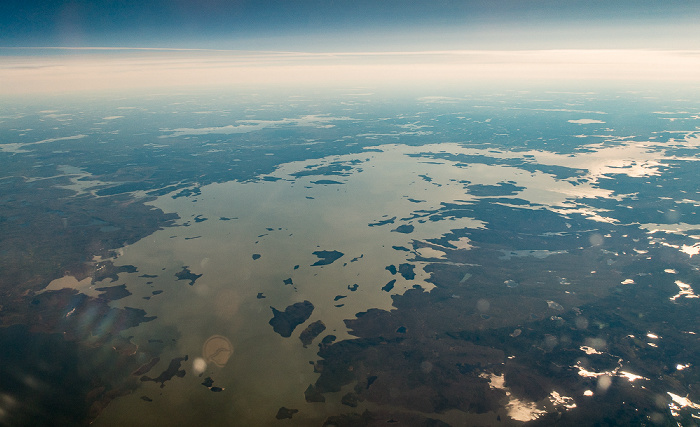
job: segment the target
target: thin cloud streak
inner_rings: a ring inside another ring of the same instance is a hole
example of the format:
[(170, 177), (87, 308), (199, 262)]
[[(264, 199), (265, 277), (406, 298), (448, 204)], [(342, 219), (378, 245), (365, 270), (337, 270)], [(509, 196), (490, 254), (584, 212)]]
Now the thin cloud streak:
[[(254, 51), (227, 49), (199, 48), (180, 48), (158, 47), (138, 47), (118, 46), (114, 47), (104, 46), (31, 46), (24, 47), (20, 46), (13, 46), (11, 47), (0, 47), (0, 50), (21, 51), (78, 51), (76, 52), (93, 51), (97, 52), (104, 51), (137, 51), (190, 52), (204, 52), (249, 53)], [(290, 52), (276, 51), (256, 51), (254, 52), (262, 53), (285, 54)]]

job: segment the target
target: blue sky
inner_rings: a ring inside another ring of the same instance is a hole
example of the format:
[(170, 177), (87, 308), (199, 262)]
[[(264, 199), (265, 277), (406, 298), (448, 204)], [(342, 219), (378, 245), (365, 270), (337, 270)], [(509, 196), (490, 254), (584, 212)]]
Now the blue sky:
[[(562, 81), (671, 82), (697, 85), (700, 74), (700, 0), (433, 0), (427, 1), (383, 0), (0, 0), (0, 82), (13, 82), (0, 87), (0, 94), (58, 93), (205, 86), (217, 87), (286, 85), (290, 87), (326, 85), (400, 87), (466, 85), (478, 82), (543, 82)], [(21, 49), (29, 47), (70, 47), (74, 49)]]
[(0, 47), (23, 46), (109, 46), (312, 51), (363, 50), (473, 49), (625, 48), (700, 49), (697, 24), (700, 19), (700, 0), (591, 0), (587, 1), (513, 0), (443, 0), (421, 1), (393, 0), (154, 0), (1, 0), (0, 5)]

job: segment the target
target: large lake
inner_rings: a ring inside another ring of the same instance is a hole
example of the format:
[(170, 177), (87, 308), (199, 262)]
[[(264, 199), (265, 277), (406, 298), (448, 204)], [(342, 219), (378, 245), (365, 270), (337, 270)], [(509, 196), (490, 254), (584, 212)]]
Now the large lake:
[[(0, 419), (19, 420), (22, 412), (45, 414), (66, 381), (73, 381), (78, 399), (62, 410), (69, 421), (92, 419), (95, 425), (375, 425), (393, 421), (401, 425), (481, 425), (638, 423), (691, 425), (700, 418), (699, 323), (700, 195), (700, 103), (681, 92), (635, 92), (608, 88), (595, 91), (464, 91), (456, 93), (385, 94), (362, 90), (328, 94), (190, 93), (4, 105), (2, 116), (2, 181), (5, 191), (2, 262), (11, 278), (36, 269), (22, 293), (29, 315), (9, 303), (3, 324), (28, 325), (29, 339), (7, 333), (3, 343), (36, 348), (36, 358), (13, 352), (3, 373), (14, 379), (1, 390)], [(41, 380), (49, 341), (61, 333), (76, 346), (56, 358), (70, 368)], [(23, 405), (20, 396), (40, 394)]]

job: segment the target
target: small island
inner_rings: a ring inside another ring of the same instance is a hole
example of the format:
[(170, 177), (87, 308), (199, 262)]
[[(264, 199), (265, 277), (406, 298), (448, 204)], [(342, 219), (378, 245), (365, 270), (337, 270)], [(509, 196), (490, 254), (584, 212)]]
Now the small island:
[(306, 321), (311, 315), (314, 309), (312, 302), (304, 301), (290, 305), (282, 312), (272, 307), (273, 317), (269, 322), (275, 332), (279, 334), (283, 337), (290, 337), (295, 328)]
[(338, 259), (342, 257), (344, 253), (334, 250), (330, 251), (323, 250), (319, 251), (315, 251), (311, 253), (316, 256), (320, 259), (311, 266), (319, 266), (328, 265), (334, 262)]

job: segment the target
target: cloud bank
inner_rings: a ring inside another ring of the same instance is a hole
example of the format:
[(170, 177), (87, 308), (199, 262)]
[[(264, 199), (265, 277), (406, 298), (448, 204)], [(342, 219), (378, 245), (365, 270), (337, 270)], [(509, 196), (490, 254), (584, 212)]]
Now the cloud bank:
[(126, 50), (119, 52), (77, 51), (72, 55), (38, 56), (5, 56), (0, 67), (0, 94), (60, 93), (112, 90), (116, 91), (167, 88), (214, 87), (222, 89), (249, 87), (311, 87), (361, 85), (380, 85), (461, 84), (477, 82), (522, 81), (538, 82), (565, 81), (619, 81), (700, 82), (700, 51), (598, 50), (466, 51), (376, 52), (356, 53), (337, 52), (325, 53), (213, 51), (160, 51)]

